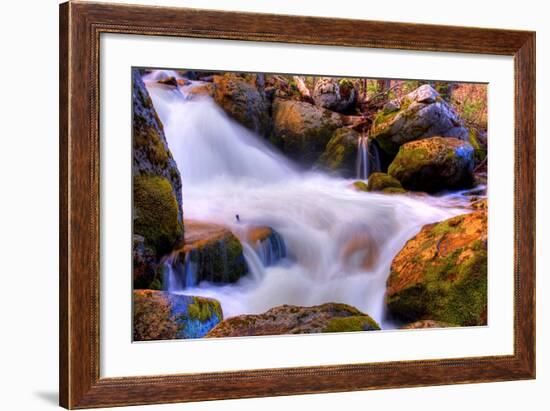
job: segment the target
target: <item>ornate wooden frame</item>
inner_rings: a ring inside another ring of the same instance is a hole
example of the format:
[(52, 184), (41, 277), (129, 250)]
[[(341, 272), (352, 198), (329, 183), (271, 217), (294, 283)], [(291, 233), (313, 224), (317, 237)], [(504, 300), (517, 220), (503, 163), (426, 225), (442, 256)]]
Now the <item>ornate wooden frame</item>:
[[(60, 5), (60, 405), (69, 408), (82, 408), (327, 392), (526, 379), (535, 378), (535, 32), (304, 17), (211, 11), (191, 9), (70, 2)], [(505, 356), (311, 367), (172, 375), (148, 377), (100, 378), (99, 367), (99, 96), (99, 58), (100, 34), (105, 32), (166, 36), (265, 41), (346, 46), (493, 54), (514, 56), (515, 66), (515, 253), (514, 355)]]

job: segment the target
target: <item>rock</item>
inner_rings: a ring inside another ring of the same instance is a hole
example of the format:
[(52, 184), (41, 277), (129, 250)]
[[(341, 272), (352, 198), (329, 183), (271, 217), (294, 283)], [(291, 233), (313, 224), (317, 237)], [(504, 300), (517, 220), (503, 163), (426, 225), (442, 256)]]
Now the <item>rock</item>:
[(182, 223), (182, 188), (181, 177), (166, 140), (162, 124), (154, 108), (150, 97), (138, 69), (132, 69), (133, 85), (132, 93), (133, 101), (133, 160), (132, 171), (133, 175), (155, 175), (164, 177), (169, 181), (178, 205), (178, 218)]
[(153, 289), (157, 290), (162, 289), (162, 270), (159, 265), (155, 250), (151, 247), (145, 244), (145, 237), (138, 235), (133, 235), (133, 289)]
[(356, 175), (356, 168), (358, 144), (359, 134), (354, 130), (347, 128), (339, 128), (334, 133), (332, 137), (329, 141), (324, 151), (317, 162), (318, 166), (346, 177), (350, 177)]
[(178, 80), (176, 80), (176, 78), (172, 76), (158, 80), (157, 83), (158, 83), (169, 86), (176, 87), (178, 86)]
[(183, 236), (183, 227), (178, 217), (179, 208), (170, 183), (165, 177), (154, 175), (138, 175), (134, 177), (133, 192), (133, 198), (134, 214), (133, 218), (134, 228), (134, 234), (144, 237), (144, 244), (153, 250), (158, 258), (170, 252), (175, 245)]
[(184, 245), (173, 252), (173, 264), (179, 273), (188, 273), (194, 276), (192, 280), (186, 279), (186, 284), (192, 283), (197, 284), (203, 281), (218, 283), (231, 283), (235, 282), (248, 273), (248, 267), (244, 258), (242, 245), (238, 239), (231, 231), (224, 227), (213, 223), (190, 220), (185, 220), (185, 236)]
[(357, 93), (352, 83), (344, 79), (340, 79), (327, 77), (324, 77), (317, 80), (313, 90), (313, 99), (316, 105), (320, 107), (339, 112), (347, 110), (355, 104), (357, 96)]
[(324, 151), (327, 144), (333, 135), (336, 129), (342, 127), (343, 123), (341, 115), (305, 102), (275, 98), (273, 106), (273, 134), (271, 139), (274, 144), (278, 146), (287, 154), (305, 165), (312, 165)]
[(369, 191), (367, 183), (366, 183), (362, 181), (356, 181), (350, 185), (350, 188), (354, 189), (356, 191), (360, 191), (365, 192)]
[(246, 233), (246, 240), (256, 251), (265, 266), (270, 266), (275, 264), (287, 255), (286, 246), (283, 238), (277, 231), (270, 227), (266, 226), (256, 226), (252, 227), (248, 227)]
[(254, 75), (248, 75), (251, 77), (243, 77), (232, 73), (228, 73), (221, 76), (214, 76), (214, 98), (220, 107), (222, 107), (227, 114), (240, 123), (251, 130), (263, 136), (267, 136), (271, 130), (270, 103), (263, 90), (259, 90), (256, 84), (257, 77)]
[(388, 168), (388, 174), (400, 181), (403, 187), (408, 190), (432, 192), (447, 189), (469, 188), (473, 185), (474, 150), (469, 143), (454, 138), (433, 137), (404, 144), (399, 150), (398, 154)]
[(262, 314), (256, 315), (243, 315), (230, 318), (220, 323), (207, 334), (207, 338), (218, 337), (255, 336), (265, 335), (298, 334), (329, 332), (363, 331), (380, 330), (379, 326), (372, 318), (353, 307), (343, 304), (327, 303), (322, 305), (310, 307), (303, 307), (288, 305), (275, 307)]
[(133, 331), (134, 341), (199, 338), (205, 335), (224, 318), (220, 303), (216, 300), (207, 298), (172, 294), (160, 291), (148, 290), (134, 290), (133, 297)]
[(403, 329), (415, 329), (436, 328), (442, 328), (457, 327), (457, 325), (448, 323), (430, 320), (423, 320), (412, 323), (410, 323), (400, 328)]
[(399, 99), (391, 101), (375, 117), (370, 134), (370, 138), (378, 142), (380, 148), (389, 154), (396, 154), (400, 146), (408, 142), (435, 136), (453, 137), (467, 141), (469, 137), (468, 130), (463, 127), (461, 119), (450, 105), (441, 98), (437, 92), (431, 86), (426, 84)]
[(385, 173), (376, 172), (371, 174), (368, 178), (367, 185), (367, 191), (377, 191), (391, 193), (404, 193), (406, 192), (399, 181), (393, 177)]
[(203, 83), (201, 84), (196, 85), (193, 87), (188, 89), (187, 91), (191, 98), (212, 97), (214, 97), (215, 89), (215, 85), (212, 83)]
[(407, 322), (430, 320), (465, 326), (485, 325), (487, 320), (487, 213), (485, 209), (469, 214), (460, 215), (444, 221), (424, 226), (418, 234), (408, 241), (392, 262), (390, 273), (387, 283), (386, 302), (389, 313), (401, 320)]

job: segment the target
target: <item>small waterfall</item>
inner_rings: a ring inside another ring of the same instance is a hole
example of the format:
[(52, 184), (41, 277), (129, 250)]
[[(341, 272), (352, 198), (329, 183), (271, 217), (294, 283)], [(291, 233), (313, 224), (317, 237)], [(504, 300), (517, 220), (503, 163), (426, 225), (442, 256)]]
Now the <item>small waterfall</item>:
[(271, 235), (263, 241), (258, 241), (255, 248), (258, 255), (263, 264), (266, 268), (275, 264), (287, 255), (285, 243), (281, 235), (274, 231), (272, 231)]
[(358, 139), (357, 165), (357, 179), (367, 179), (369, 174), (368, 159), (368, 137), (362, 134)]
[(376, 172), (381, 170), (381, 166), (380, 157), (377, 144), (370, 144), (368, 135), (362, 134), (358, 139), (357, 169), (357, 179), (367, 179), (372, 172)]
[(182, 263), (179, 252), (175, 252), (170, 255), (164, 260), (163, 265), (164, 286), (166, 291), (172, 292), (195, 286), (197, 283), (197, 263), (193, 257), (194, 250), (185, 254), (184, 259)]

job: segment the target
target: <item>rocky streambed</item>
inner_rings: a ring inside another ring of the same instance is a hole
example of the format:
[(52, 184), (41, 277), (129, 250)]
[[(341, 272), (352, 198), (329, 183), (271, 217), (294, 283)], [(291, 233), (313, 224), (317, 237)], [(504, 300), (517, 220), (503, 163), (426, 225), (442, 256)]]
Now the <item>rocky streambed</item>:
[[(376, 116), (366, 142), (348, 112), (355, 102), (354, 93), (332, 79), (324, 79), (308, 98), (296, 92), (278, 76), (179, 72), (143, 72), (133, 71), (134, 136), (134, 341), (145, 340), (322, 332), (368, 331), (381, 329), (484, 325), (487, 321), (487, 209), (484, 174), (479, 172), (480, 152), (486, 148), (483, 138), (467, 129), (451, 106), (428, 84), (384, 106)], [(368, 178), (356, 179), (359, 161), (367, 161)], [(361, 144), (368, 144), (366, 156), (361, 157)]]

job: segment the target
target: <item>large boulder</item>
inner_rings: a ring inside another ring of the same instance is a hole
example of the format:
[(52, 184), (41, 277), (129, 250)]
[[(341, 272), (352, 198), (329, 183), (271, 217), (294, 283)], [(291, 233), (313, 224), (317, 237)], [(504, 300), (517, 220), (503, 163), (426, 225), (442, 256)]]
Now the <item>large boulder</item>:
[(317, 106), (338, 112), (345, 111), (352, 107), (355, 103), (357, 98), (357, 93), (353, 85), (350, 81), (342, 79), (326, 77), (324, 77), (317, 80), (314, 86), (312, 98)]
[(229, 73), (222, 75), (216, 75), (213, 80), (214, 88), (214, 98), (218, 105), (223, 108), (226, 113), (241, 124), (260, 135), (267, 136), (271, 129), (270, 102), (263, 91), (262, 87), (257, 84), (260, 78), (255, 75), (246, 76)]
[(133, 114), (133, 159), (132, 163), (133, 185), (133, 220), (134, 224), (133, 241), (133, 275), (135, 288), (161, 288), (161, 269), (159, 263), (161, 257), (171, 251), (171, 247), (183, 236), (182, 191), (181, 177), (168, 146), (163, 127), (138, 69), (132, 69), (133, 85), (132, 92)]
[(335, 131), (343, 125), (342, 116), (336, 113), (305, 102), (290, 100), (284, 100), (276, 98), (273, 105), (273, 132), (271, 140), (287, 154), (305, 165), (311, 165), (319, 158)]
[(470, 144), (461, 140), (453, 138), (433, 137), (411, 142), (403, 145), (388, 169), (388, 174), (401, 182), (402, 186), (406, 189), (419, 191), (434, 192), (446, 189), (454, 189), (471, 187), (473, 183), (474, 150)]
[(135, 290), (133, 294), (133, 337), (135, 341), (199, 338), (205, 335), (224, 318), (221, 306), (217, 300), (200, 297), (172, 294), (160, 291), (150, 290)]
[(206, 337), (225, 337), (293, 334), (300, 334), (357, 331), (365, 331), (380, 330), (379, 326), (371, 317), (355, 308), (345, 304), (327, 303), (322, 305), (310, 307), (303, 307), (288, 305), (277, 306), (260, 315), (243, 315), (230, 318), (222, 322), (209, 332)]
[(469, 137), (468, 130), (464, 127), (460, 118), (453, 108), (430, 86), (426, 84), (399, 99), (390, 101), (377, 115), (374, 119), (369, 138), (376, 140), (382, 150), (391, 155), (397, 153), (399, 147), (408, 142), (434, 136), (453, 137), (467, 141)]
[(182, 185), (180, 173), (169, 149), (162, 124), (155, 110), (151, 99), (138, 69), (132, 69), (133, 87), (132, 92), (133, 114), (133, 161), (132, 169), (133, 175), (151, 175), (162, 176), (168, 180), (174, 193), (174, 197), (178, 204), (178, 217), (181, 223), (183, 219), (181, 208), (182, 204)]
[(405, 322), (414, 322), (422, 320), (429, 320), (463, 326), (485, 325), (487, 321), (487, 210), (481, 210), (470, 214), (460, 215), (444, 221), (424, 226), (419, 233), (409, 240), (392, 262), (390, 274), (387, 283), (386, 302), (389, 313)]
[(317, 161), (317, 165), (332, 172), (334, 172), (346, 177), (353, 177), (356, 173), (356, 168), (358, 145), (359, 133), (349, 128), (339, 128), (334, 133), (327, 145), (324, 151)]
[(173, 267), (180, 276), (181, 285), (193, 285), (205, 281), (217, 283), (231, 283), (235, 282), (248, 273), (248, 267), (244, 258), (242, 245), (237, 237), (226, 227), (208, 222), (185, 220), (185, 237), (184, 244), (178, 249), (173, 252), (171, 258)]

